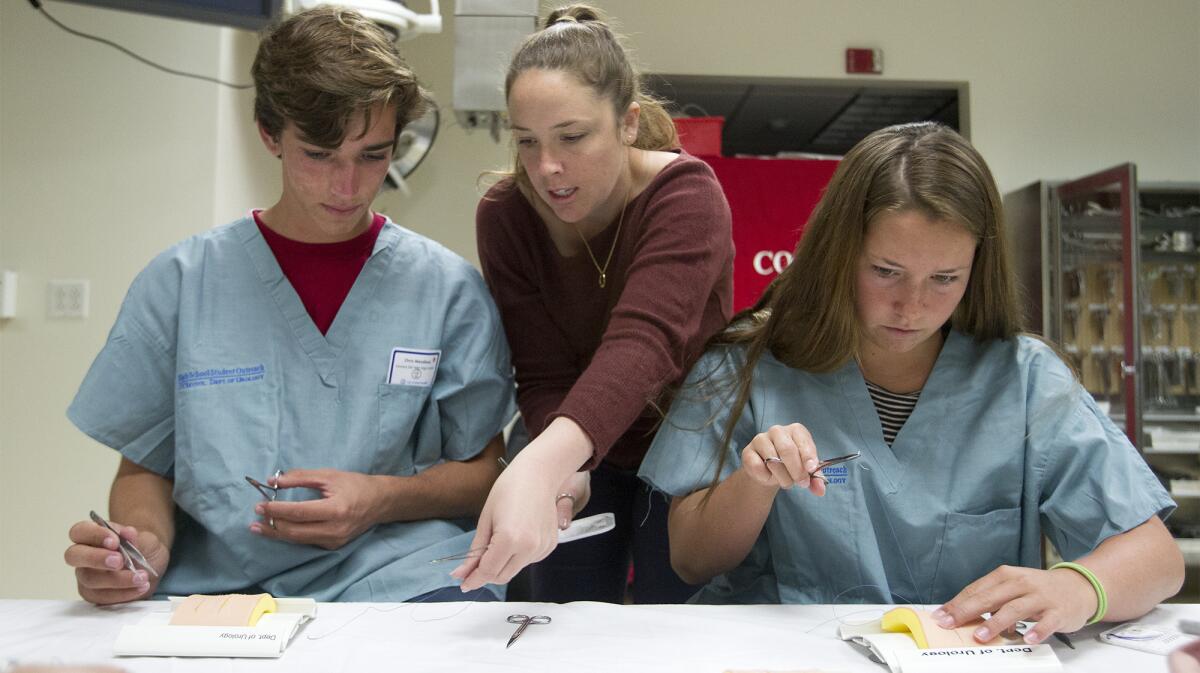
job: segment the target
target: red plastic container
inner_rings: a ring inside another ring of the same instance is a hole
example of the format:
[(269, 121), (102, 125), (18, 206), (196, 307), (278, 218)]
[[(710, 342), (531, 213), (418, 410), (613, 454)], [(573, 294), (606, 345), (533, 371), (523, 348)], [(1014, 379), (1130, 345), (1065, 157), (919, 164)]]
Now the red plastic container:
[(690, 154), (700, 156), (721, 156), (721, 138), (724, 121), (724, 117), (718, 116), (675, 118), (674, 120), (683, 149)]

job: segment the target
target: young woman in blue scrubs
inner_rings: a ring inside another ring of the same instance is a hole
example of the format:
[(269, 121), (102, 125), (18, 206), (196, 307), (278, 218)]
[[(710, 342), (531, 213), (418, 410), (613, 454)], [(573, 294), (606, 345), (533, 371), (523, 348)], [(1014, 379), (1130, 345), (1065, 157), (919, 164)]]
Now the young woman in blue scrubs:
[[(1001, 202), (988, 168), (975, 150), (954, 131), (935, 124), (912, 124), (874, 132), (846, 155), (812, 216), (791, 264), (754, 307), (739, 315), (692, 370), (640, 470), (641, 477), (674, 496), (669, 523), (672, 563), (684, 580), (707, 584), (695, 599), (701, 602), (892, 603), (941, 604), (934, 617), (947, 628), (994, 613), (976, 635), (984, 641), (1019, 620), (1039, 620), (1025, 640), (1038, 643), (1056, 631), (1074, 631), (1093, 619), (1126, 620), (1140, 616), (1180, 588), (1184, 570), (1180, 552), (1161, 521), (1175, 506), (1126, 437), (1096, 405), (1050, 346), (1021, 332), (1015, 286), (1004, 247)], [(1043, 533), (1074, 566), (1040, 570)], [(822, 479), (812, 477), (820, 460), (856, 452), (862, 457), (824, 470)]]
[[(494, 305), (477, 271), (443, 247), (371, 212), (403, 125), (420, 115), (426, 98), (388, 34), (358, 13), (324, 7), (294, 16), (263, 35), (253, 69), (256, 88), (255, 115), (265, 147), (281, 161), (283, 191), (275, 205), (177, 244), (153, 260), (131, 285), (109, 338), (81, 385), (67, 416), (85, 433), (122, 454), (109, 499), (112, 524), (144, 553), (160, 579), (141, 568), (123, 570), (115, 536), (89, 520), (72, 526), (66, 560), (75, 570), (81, 597), (94, 603), (118, 603), (157, 594), (226, 593), (246, 590), (330, 600), (379, 601), (463, 599), (455, 582), (432, 559), (465, 551), (476, 517), (499, 470), (500, 431), (515, 412), (508, 349)], [(243, 479), (248, 475), (279, 489), (268, 502)], [(478, 598), (496, 598), (488, 588)]]

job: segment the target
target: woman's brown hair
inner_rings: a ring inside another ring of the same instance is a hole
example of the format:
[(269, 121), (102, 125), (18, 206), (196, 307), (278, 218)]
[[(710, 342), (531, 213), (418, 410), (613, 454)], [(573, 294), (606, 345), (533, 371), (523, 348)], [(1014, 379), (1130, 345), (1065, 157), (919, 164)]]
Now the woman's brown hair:
[(397, 51), (392, 37), (384, 30), (357, 12), (338, 7), (323, 6), (298, 14), (268, 28), (263, 35), (251, 70), (255, 86), (254, 117), (268, 134), (277, 140), (287, 121), (293, 122), (304, 139), (320, 147), (335, 148), (341, 145), (348, 131), (347, 127), (362, 115), (365, 121), (364, 133), (372, 126), (371, 113), (380, 104), (395, 106), (397, 139), (404, 126), (424, 114), (430, 98)]
[(734, 429), (750, 395), (755, 364), (767, 349), (782, 364), (807, 371), (828, 372), (841, 367), (858, 353), (861, 338), (855, 307), (855, 280), (868, 225), (882, 215), (914, 211), (932, 220), (958, 223), (973, 235), (977, 243), (966, 293), (949, 321), (952, 327), (981, 341), (1012, 338), (1022, 330), (1017, 294), (1004, 239), (1002, 202), (989, 169), (979, 153), (954, 130), (934, 122), (891, 126), (868, 135), (845, 155), (809, 220), (789, 266), (770, 285), (754, 306), (735, 315), (729, 328), (712, 339), (709, 346), (743, 345), (746, 358), (729, 384), (735, 395), (719, 452), (717, 475), (721, 473)]

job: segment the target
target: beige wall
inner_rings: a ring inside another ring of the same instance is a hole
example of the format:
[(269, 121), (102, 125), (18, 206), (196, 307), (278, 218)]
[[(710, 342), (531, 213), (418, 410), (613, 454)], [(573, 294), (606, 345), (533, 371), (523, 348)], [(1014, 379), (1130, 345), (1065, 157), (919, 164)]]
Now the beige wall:
[[(107, 48), (63, 34), (21, 2), (0, 1), (0, 268), (20, 271), (19, 318), (0, 324), (0, 559), (0, 597), (71, 597), (74, 580), (61, 564), (66, 528), (92, 508), (103, 510), (116, 457), (73, 430), (62, 413), (110, 327), (128, 282), (152, 255), (178, 239), (239, 215), (251, 206), (269, 205), (278, 188), (277, 163), (261, 150), (249, 118), (251, 95), (157, 73)], [(972, 136), (1006, 191), (1037, 178), (1066, 178), (1124, 161), (1136, 161), (1142, 179), (1200, 181), (1200, 4), (1192, 0), (1082, 0), (985, 2), (981, 0), (909, 0), (905, 2), (765, 0), (737, 3), (689, 0), (598, 0), (626, 26), (646, 70), (690, 74), (838, 78), (847, 45), (883, 48), (886, 79), (968, 81)], [(385, 194), (376, 205), (403, 224), (433, 237), (474, 261), (473, 215), (478, 172), (504, 164), (507, 151), (480, 132), (469, 134), (454, 124), (448, 110), (432, 155), (412, 178), (413, 197)], [(48, 1), (49, 10), (72, 27), (95, 32), (176, 67), (246, 81), (255, 38), (245, 33)], [(446, 33), (403, 44), (412, 64), (448, 109), (453, 62), (453, 17), (446, 16)], [(54, 278), (88, 278), (92, 287), (91, 316), (83, 321), (45, 318), (45, 281)]]
[[(116, 464), (115, 455), (92, 444), (66, 422), (63, 411), (88, 364), (102, 343), (127, 285), (143, 263), (171, 242), (209, 225), (212, 219), (216, 107), (211, 86), (151, 71), (113, 50), (66, 34), (21, 2), (0, 2), (0, 267), (19, 271), (18, 317), (0, 326), (0, 540), (0, 597), (64, 597), (72, 594), (73, 579), (61, 564), (68, 523), (86, 517), (89, 509), (107, 511), (107, 487)], [(49, 9), (67, 25), (101, 34), (180, 68), (211, 72), (218, 59), (217, 30), (182, 23), (140, 20), (125, 14), (46, 2)], [(91, 281), (91, 317), (84, 320), (46, 319), (45, 283), (52, 278), (85, 278)]]

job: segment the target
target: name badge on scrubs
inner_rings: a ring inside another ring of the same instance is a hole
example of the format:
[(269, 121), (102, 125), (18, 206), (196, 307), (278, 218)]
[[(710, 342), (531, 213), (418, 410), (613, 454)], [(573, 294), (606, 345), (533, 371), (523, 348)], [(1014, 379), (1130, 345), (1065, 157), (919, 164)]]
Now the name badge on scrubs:
[(388, 384), (427, 387), (431, 386), (434, 381), (440, 357), (440, 350), (421, 350), (405, 348), (393, 348), (390, 368), (387, 380)]

